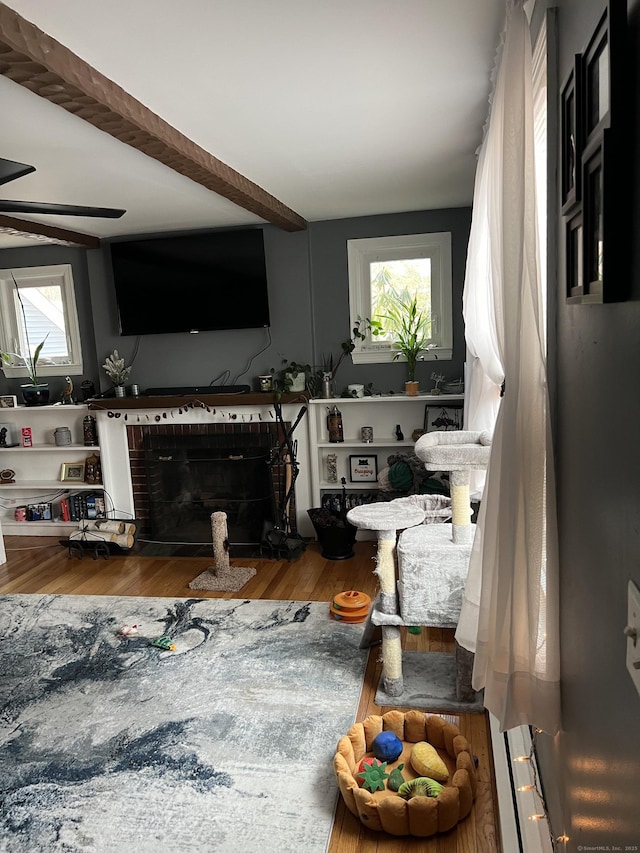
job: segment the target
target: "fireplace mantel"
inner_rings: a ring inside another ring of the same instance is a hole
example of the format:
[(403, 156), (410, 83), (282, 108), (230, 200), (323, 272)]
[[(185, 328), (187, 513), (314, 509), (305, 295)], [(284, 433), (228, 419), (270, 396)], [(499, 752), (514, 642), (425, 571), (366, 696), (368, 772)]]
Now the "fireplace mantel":
[(254, 393), (222, 394), (191, 394), (164, 396), (132, 396), (95, 398), (87, 402), (89, 409), (94, 411), (134, 409), (159, 409), (164, 410), (179, 407), (237, 407), (241, 406), (248, 407), (265, 406), (272, 407), (278, 400), (282, 405), (298, 403), (302, 405), (308, 402), (310, 395), (303, 393), (284, 393), (278, 399), (274, 393), (258, 392)]
[[(281, 402), (283, 420), (293, 424), (308, 401), (307, 394), (282, 394), (278, 401), (273, 393), (260, 393), (168, 396), (109, 398), (95, 398), (87, 404), (96, 418), (101, 456), (103, 480), (107, 496), (114, 509), (125, 517), (134, 517), (134, 499), (127, 433), (127, 426), (143, 425), (147, 423), (202, 424), (250, 423), (256, 420), (275, 422), (275, 402)], [(295, 488), (298, 531), (303, 535), (314, 535), (306, 511), (311, 505), (309, 437), (308, 413), (298, 424), (293, 437), (297, 441), (299, 473)]]

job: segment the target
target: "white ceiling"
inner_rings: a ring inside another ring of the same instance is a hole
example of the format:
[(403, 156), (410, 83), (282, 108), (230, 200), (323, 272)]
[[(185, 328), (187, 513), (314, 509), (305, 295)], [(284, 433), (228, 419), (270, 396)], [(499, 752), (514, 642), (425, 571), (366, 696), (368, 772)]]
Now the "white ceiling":
[[(7, 0), (6, 4), (74, 52), (206, 150), (265, 189), (308, 221), (471, 205), (477, 150), (487, 114), (490, 78), (504, 18), (505, 0), (162, 0), (55, 0)], [(34, 165), (37, 172), (0, 187), (3, 198), (127, 208), (120, 220), (51, 216), (17, 216), (100, 237), (259, 223), (261, 219), (111, 137), (4, 77), (0, 77), (0, 101), (3, 115), (0, 156)], [(3, 236), (0, 246), (25, 245), (25, 240)]]

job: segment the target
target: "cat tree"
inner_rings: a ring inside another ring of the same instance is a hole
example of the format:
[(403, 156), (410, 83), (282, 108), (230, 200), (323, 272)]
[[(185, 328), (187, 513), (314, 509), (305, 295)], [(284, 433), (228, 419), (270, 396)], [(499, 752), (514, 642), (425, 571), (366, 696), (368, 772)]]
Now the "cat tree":
[[(471, 506), (469, 494), (470, 471), (487, 467), (492, 439), (488, 433), (469, 431), (437, 431), (424, 434), (416, 441), (415, 452), (429, 470), (450, 472), (452, 524), (423, 524), (424, 515), (391, 501), (386, 504), (372, 504), (351, 510), (347, 517), (355, 526), (376, 530), (378, 538), (377, 572), (380, 582), (380, 591), (370, 612), (363, 643), (371, 641), (372, 625), (382, 628), (382, 647), (383, 669), (377, 704), (405, 703), (410, 699), (405, 688), (399, 629), (404, 626), (455, 627), (459, 617), (475, 529), (471, 522)], [(428, 682), (443, 680), (447, 685), (437, 685), (437, 696), (431, 701), (430, 710), (439, 710), (433, 706), (442, 700), (446, 709), (459, 702), (478, 703), (478, 698), (471, 686), (472, 655), (457, 645), (455, 655), (442, 653), (414, 653), (424, 665), (436, 664), (429, 673)], [(453, 695), (447, 692), (452, 672), (454, 685)], [(427, 702), (423, 689), (419, 696)], [(395, 542), (398, 529), (402, 531)]]

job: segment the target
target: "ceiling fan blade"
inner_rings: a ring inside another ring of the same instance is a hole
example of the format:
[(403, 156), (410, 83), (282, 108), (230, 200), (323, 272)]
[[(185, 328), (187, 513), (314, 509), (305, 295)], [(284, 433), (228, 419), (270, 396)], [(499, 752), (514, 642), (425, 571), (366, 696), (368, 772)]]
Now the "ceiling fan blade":
[(0, 200), (0, 212), (13, 213), (24, 213), (48, 214), (110, 218), (120, 218), (127, 211), (120, 209), (82, 206), (11, 200)]
[(0, 185), (10, 182), (20, 177), (36, 171), (35, 167), (30, 165), (2, 158), (0, 158)]

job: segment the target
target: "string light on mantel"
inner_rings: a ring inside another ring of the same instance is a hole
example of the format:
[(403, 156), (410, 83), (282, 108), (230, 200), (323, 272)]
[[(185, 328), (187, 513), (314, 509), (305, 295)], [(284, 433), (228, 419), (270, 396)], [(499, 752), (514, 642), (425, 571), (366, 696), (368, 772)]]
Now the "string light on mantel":
[(533, 731), (529, 753), (514, 757), (513, 762), (519, 764), (527, 764), (530, 769), (532, 781), (526, 784), (522, 784), (516, 787), (516, 793), (525, 795), (532, 793), (536, 795), (541, 807), (542, 812), (534, 812), (528, 815), (528, 820), (533, 823), (546, 821), (549, 832), (551, 844), (554, 851), (566, 850), (564, 846), (570, 839), (568, 835), (564, 834), (556, 836), (552, 833), (551, 823), (544, 797), (538, 783), (538, 776), (535, 755), (535, 737), (543, 732), (540, 728), (534, 728)]
[[(188, 414), (195, 408), (205, 409), (209, 413), (228, 421), (239, 421), (244, 423), (264, 420), (261, 411), (246, 412), (226, 411), (212, 407), (201, 401), (195, 400), (175, 408), (153, 414), (134, 414), (126, 412), (107, 410), (107, 417), (117, 419), (121, 417), (126, 421), (133, 420), (137, 423), (154, 421), (158, 423), (164, 420), (171, 419)], [(269, 410), (268, 415), (271, 420), (276, 420), (275, 410)]]

